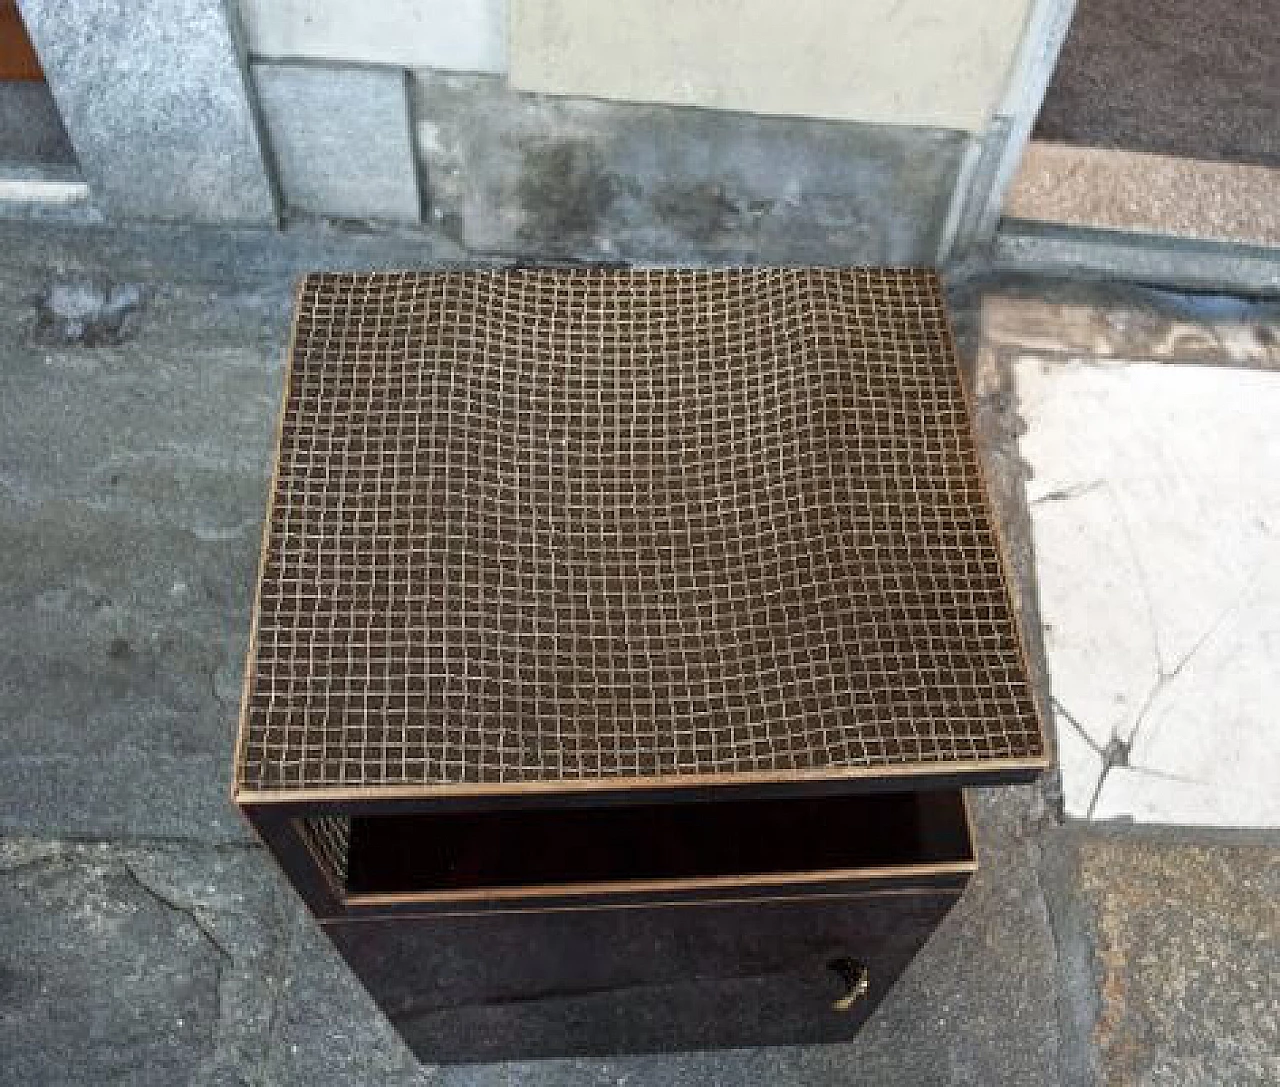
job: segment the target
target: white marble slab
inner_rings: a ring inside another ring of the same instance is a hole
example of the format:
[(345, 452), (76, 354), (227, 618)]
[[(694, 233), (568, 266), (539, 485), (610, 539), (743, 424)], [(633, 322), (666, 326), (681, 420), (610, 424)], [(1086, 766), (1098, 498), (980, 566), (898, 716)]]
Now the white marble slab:
[(1028, 426), (1020, 447), (1034, 475), (1027, 486), (1067, 813), (1074, 817), (1178, 824), (1253, 827), (1280, 827), (1280, 372), (1151, 363), (1050, 361), (1024, 357), (1017, 365), (1020, 411)]

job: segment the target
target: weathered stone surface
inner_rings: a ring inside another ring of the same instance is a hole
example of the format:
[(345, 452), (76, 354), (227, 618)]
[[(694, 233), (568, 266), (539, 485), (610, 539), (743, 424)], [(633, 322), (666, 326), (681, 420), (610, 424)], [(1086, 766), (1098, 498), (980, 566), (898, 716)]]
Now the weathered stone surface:
[(411, 146), (405, 74), (399, 71), (265, 63), (254, 63), (253, 74), (287, 209), (328, 217), (416, 222), (420, 217), (420, 201), (414, 153)]
[(980, 334), (985, 347), (1015, 356), (1025, 354), (1051, 358), (1088, 357), (1100, 360), (1137, 358), (1186, 363), (1280, 370), (1280, 300), (1205, 294), (1186, 295), (1149, 288), (1117, 285), (1060, 284), (1050, 297), (1030, 283), (985, 291), (975, 315), (980, 318)]
[(141, 289), (134, 285), (55, 277), (42, 290), (0, 274), (0, 335), (6, 345), (0, 376), (0, 694), (0, 778), (5, 782), (0, 827), (28, 833), (120, 834), (242, 839), (247, 832), (228, 801), (229, 762), (238, 706), (220, 672), (239, 672), (247, 629), (287, 320), (286, 297), (230, 296), (198, 289)]
[(1262, 1087), (1280, 1082), (1280, 935), (1280, 858), (1274, 844), (1194, 844), (1129, 836), (1079, 838), (1076, 852), (1077, 878), (1092, 918), (1099, 997), (1092, 1029), (1107, 1087), (1218, 1087)]
[(507, 63), (507, 0), (363, 0), (356, 14), (348, 0), (239, 0), (251, 51), (260, 57), (325, 59), (476, 72), (503, 72)]
[(37, 49), (83, 171), (97, 201), (113, 218), (271, 224), (276, 214), (242, 72), (222, 0), (81, 0), (69, 5), (58, 0), (21, 0), (19, 7)]
[(434, 221), (474, 251), (600, 259), (774, 263), (933, 263), (965, 138), (960, 132), (785, 119), (677, 108), (628, 105), (514, 93), (492, 78), (422, 72), (415, 75), (414, 113)]
[(0, 162), (9, 174), (9, 167), (29, 168), (39, 167), (56, 176), (74, 177), (77, 172), (76, 159), (48, 88), (45, 84), (33, 82), (0, 82)]
[(232, 1084), (250, 1081), (268, 1043), (285, 948), (286, 900), (258, 850), (60, 844), (48, 841), (0, 840), (0, 1048), (5, 1082), (24, 1085), (105, 1084)]

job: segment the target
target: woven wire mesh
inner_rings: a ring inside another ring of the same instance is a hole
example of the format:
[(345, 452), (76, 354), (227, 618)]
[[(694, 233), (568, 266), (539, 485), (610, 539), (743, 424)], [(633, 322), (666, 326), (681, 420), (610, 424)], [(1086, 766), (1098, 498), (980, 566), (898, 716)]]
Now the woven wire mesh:
[(351, 821), (349, 817), (337, 815), (318, 815), (297, 820), (298, 830), (316, 862), (327, 872), (332, 882), (339, 887), (346, 886), (350, 851)]
[(310, 276), (300, 290), (237, 776), (246, 790), (606, 779), (707, 778), (1039, 757), (1043, 745), (1000, 563), (938, 282), (931, 272), (816, 269), (711, 270), (539, 270)]

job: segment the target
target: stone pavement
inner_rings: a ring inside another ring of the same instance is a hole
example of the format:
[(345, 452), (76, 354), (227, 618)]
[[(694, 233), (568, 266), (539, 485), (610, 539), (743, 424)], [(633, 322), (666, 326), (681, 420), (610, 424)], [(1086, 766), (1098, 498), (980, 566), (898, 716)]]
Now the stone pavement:
[[(1270, 981), (1277, 973), (1277, 839), (1274, 833), (1179, 832), (1063, 822), (1058, 784), (973, 793), (982, 873), (860, 1037), (849, 1045), (447, 1068), (420, 1068), (348, 975), (230, 808), (227, 785), (238, 688), (293, 278), (303, 266), (434, 262), (441, 256), (404, 237), (154, 234), (0, 224), (0, 961), (0, 1081), (20, 1084), (491, 1084), (853, 1083), (918, 1085), (1257, 1084), (1280, 1082), (1280, 1006)], [(1133, 357), (1230, 360), (1247, 332), (1272, 326), (1280, 308), (1230, 300), (1211, 305), (1149, 291), (969, 282), (955, 289), (958, 330), (977, 396), (979, 430), (1018, 573), (1020, 602), (1034, 632), (1039, 629), (1012, 360), (1029, 352), (1062, 353), (1065, 341)]]

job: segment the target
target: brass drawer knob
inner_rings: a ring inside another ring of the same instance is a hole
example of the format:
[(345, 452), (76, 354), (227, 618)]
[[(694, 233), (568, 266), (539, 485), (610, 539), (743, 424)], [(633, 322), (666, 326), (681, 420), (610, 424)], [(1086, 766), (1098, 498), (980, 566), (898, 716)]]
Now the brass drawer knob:
[(849, 1011), (854, 1005), (868, 994), (870, 986), (869, 968), (853, 959), (841, 957), (831, 961), (828, 966), (842, 980), (846, 991), (832, 1003), (832, 1009), (838, 1012)]

